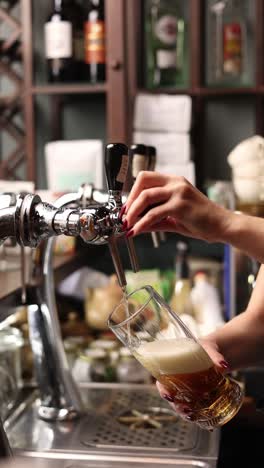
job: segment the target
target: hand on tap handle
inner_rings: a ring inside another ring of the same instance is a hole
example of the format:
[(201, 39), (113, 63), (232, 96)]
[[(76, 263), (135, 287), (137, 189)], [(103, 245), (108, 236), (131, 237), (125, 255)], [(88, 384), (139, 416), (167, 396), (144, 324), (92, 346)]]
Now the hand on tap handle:
[(128, 228), (127, 236), (133, 236), (145, 232), (158, 231), (177, 232), (184, 235), (213, 242), (217, 242), (224, 238), (226, 230), (228, 227), (230, 217), (227, 210), (211, 201), (184, 178), (147, 171), (140, 173), (128, 197), (125, 209), (127, 230)]

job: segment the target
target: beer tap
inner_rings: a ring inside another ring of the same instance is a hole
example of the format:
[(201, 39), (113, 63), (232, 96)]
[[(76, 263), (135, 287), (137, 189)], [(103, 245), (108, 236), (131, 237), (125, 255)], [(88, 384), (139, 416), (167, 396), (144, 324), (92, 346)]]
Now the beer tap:
[[(147, 149), (148, 158), (149, 162), (148, 170), (151, 171), (155, 171), (157, 156), (156, 152), (156, 148), (153, 146), (148, 146)], [(155, 247), (159, 247), (159, 241), (165, 242), (166, 241), (166, 237), (165, 233), (161, 231), (162, 232), (152, 233), (151, 233), (153, 241), (153, 243)]]
[[(134, 144), (130, 146), (130, 150), (132, 165), (131, 163), (132, 169), (131, 168), (132, 176), (132, 184), (134, 183), (140, 171), (155, 170), (151, 168), (153, 167), (155, 168), (155, 161), (153, 157), (154, 155), (153, 151), (150, 151), (150, 148), (155, 149), (154, 147), (148, 147), (143, 144)], [(154, 248), (159, 248), (159, 240), (157, 232), (151, 232), (151, 235)]]
[[(42, 202), (38, 195), (25, 194), (15, 197), (15, 204), (0, 204), (0, 242), (8, 237), (16, 238), (20, 245), (34, 247), (43, 245), (42, 278), (34, 278), (36, 287), (28, 288), (26, 297), (28, 308), (29, 331), (35, 366), (35, 372), (40, 394), (40, 405), (38, 409), (39, 417), (48, 421), (57, 420), (69, 420), (81, 414), (83, 410), (81, 398), (70, 371), (63, 346), (55, 300), (54, 288), (54, 279), (52, 273), (52, 249), (54, 237), (63, 234), (73, 236), (81, 236), (85, 242), (97, 245), (108, 243), (120, 285), (125, 286), (126, 280), (118, 248), (119, 240), (125, 237), (120, 216), (120, 211), (122, 204), (122, 188), (126, 179), (129, 162), (128, 148), (122, 144), (111, 144), (106, 147), (105, 158), (105, 168), (107, 176), (109, 190), (106, 194), (87, 186), (78, 193), (64, 195), (53, 205)], [(137, 268), (136, 254), (132, 252), (133, 268)]]
[[(130, 165), (128, 150), (127, 146), (123, 144), (110, 144), (106, 146), (105, 159), (105, 169), (108, 187), (109, 198), (108, 201), (109, 206), (112, 206), (114, 211), (117, 215), (119, 223), (121, 221), (119, 216), (122, 206), (122, 192), (124, 184), (127, 178)], [(126, 280), (119, 253), (117, 242), (119, 236), (114, 233), (108, 237), (108, 244), (115, 268), (119, 283), (123, 289), (126, 285)], [(139, 266), (137, 257), (134, 246), (134, 242), (132, 239), (126, 238), (126, 242), (133, 271), (136, 272), (139, 270)]]

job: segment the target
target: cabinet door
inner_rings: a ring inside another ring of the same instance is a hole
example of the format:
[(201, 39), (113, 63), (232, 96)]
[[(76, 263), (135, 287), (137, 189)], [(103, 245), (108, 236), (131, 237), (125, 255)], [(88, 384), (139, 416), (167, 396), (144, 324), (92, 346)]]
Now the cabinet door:
[(125, 0), (106, 0), (105, 7), (107, 30), (107, 118), (107, 131), (108, 141), (115, 141), (127, 143), (128, 138), (127, 125), (127, 103), (126, 50), (125, 28), (126, 4)]

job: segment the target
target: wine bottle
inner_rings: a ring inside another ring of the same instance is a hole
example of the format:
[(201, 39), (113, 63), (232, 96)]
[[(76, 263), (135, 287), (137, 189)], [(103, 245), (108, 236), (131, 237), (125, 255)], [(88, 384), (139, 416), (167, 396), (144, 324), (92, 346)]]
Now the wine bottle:
[(148, 0), (146, 3), (146, 22), (145, 26), (146, 32), (146, 62), (147, 68), (146, 73), (147, 87), (151, 88), (164, 87), (172, 87), (178, 85), (183, 85), (185, 79), (186, 67), (184, 55), (185, 23), (181, 14), (178, 2), (172, 2), (168, 0)]
[(85, 58), (86, 78), (89, 82), (94, 83), (105, 81), (106, 59), (105, 34), (104, 5), (104, 0), (90, 0), (88, 10), (87, 19), (84, 26), (85, 44)]
[(44, 28), (45, 44), (45, 55), (47, 60), (48, 72), (48, 79), (52, 82), (59, 82), (72, 81), (74, 78), (73, 53), (73, 32), (72, 23), (68, 15), (66, 14), (63, 0), (54, 0), (54, 8), (47, 21)]
[(82, 4), (80, 0), (64, 0), (64, 8), (65, 14), (71, 21), (72, 25), (72, 29), (73, 53), (73, 63), (74, 81), (80, 81), (84, 80), (84, 30), (83, 26), (85, 19), (85, 11)]

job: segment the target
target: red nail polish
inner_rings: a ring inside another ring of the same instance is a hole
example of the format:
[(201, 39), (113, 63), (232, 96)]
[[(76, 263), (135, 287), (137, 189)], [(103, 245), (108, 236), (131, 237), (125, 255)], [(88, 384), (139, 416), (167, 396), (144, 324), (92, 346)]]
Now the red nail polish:
[(228, 363), (224, 360), (220, 362), (220, 366), (225, 369), (229, 369), (229, 367)]
[(133, 236), (134, 235), (134, 231), (135, 230), (131, 229), (127, 231), (126, 236), (128, 238)]
[(123, 231), (127, 230), (128, 224), (127, 220), (124, 220), (123, 224), (122, 225), (122, 229)]
[(119, 215), (120, 220), (125, 213), (126, 211), (126, 205), (124, 204), (121, 209)]

